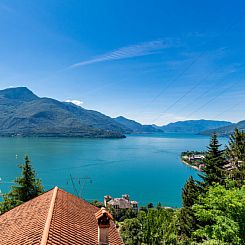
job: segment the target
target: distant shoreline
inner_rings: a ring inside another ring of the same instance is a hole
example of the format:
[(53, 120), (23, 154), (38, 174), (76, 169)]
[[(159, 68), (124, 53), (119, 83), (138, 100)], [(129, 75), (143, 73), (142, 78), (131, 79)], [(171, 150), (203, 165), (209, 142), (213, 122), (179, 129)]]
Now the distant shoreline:
[(189, 167), (190, 167), (198, 171), (200, 171), (198, 167), (191, 165), (187, 162), (182, 159), (181, 158), (182, 163), (183, 163)]

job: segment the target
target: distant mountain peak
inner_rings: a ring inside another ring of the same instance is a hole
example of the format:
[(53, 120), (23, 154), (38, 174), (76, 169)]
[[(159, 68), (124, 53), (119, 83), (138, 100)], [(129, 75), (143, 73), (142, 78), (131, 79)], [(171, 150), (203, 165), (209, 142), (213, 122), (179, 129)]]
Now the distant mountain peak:
[(36, 95), (30, 90), (26, 87), (12, 87), (14, 88), (9, 88), (2, 90), (0, 90), (0, 96), (9, 99), (11, 99), (25, 101), (29, 101), (34, 100), (40, 98)]

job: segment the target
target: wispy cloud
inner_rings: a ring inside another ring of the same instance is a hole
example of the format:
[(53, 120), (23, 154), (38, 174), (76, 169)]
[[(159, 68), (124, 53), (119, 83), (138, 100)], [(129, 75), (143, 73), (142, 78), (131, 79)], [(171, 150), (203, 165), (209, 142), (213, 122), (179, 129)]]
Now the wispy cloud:
[(79, 100), (66, 100), (65, 102), (71, 103), (81, 107), (83, 104), (83, 102)]
[(98, 56), (93, 57), (93, 58), (76, 63), (70, 66), (69, 68), (73, 68), (86, 65), (102, 62), (107, 61), (118, 60), (136, 57), (150, 55), (154, 54), (163, 49), (168, 48), (172, 46), (172, 42), (167, 39), (163, 39), (165, 40), (158, 40), (147, 42), (145, 42), (133, 45), (122, 47), (106, 53)]

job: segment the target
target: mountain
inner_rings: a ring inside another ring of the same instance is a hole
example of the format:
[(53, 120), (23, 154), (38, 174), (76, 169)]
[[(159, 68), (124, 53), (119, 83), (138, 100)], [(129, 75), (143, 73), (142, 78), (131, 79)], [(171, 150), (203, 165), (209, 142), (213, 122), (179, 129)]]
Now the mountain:
[(25, 87), (20, 87), (16, 88), (11, 88), (3, 90), (0, 90), (0, 136), (14, 136), (18, 135), (23, 136), (60, 136), (83, 137), (108, 137), (117, 138), (126, 137), (122, 134), (133, 132), (131, 130), (107, 116), (99, 112), (82, 108), (71, 103), (62, 102), (49, 98), (40, 98), (27, 88)]
[(211, 135), (212, 133), (216, 133), (221, 136), (227, 136), (233, 133), (236, 127), (237, 128), (240, 130), (241, 130), (245, 131), (245, 120), (244, 120), (242, 121), (241, 121), (237, 123), (231, 124), (233, 125), (226, 126), (211, 130), (207, 130), (200, 133), (200, 134), (207, 135)]
[(162, 132), (162, 130), (153, 126), (154, 125), (143, 125), (133, 120), (131, 120), (121, 116), (118, 117), (113, 119), (117, 122), (129, 129), (132, 130), (133, 133), (145, 133), (158, 132)]
[(173, 123), (168, 124), (168, 125), (160, 127), (164, 132), (170, 132), (189, 133), (200, 133), (200, 132), (212, 129), (220, 128), (220, 127), (232, 125), (232, 123), (231, 122), (223, 121), (205, 120), (201, 119), (203, 120), (194, 120), (180, 121)]
[(39, 98), (31, 91), (25, 87), (19, 87), (17, 88), (10, 88), (2, 90), (0, 90), (0, 98), (8, 100), (14, 100), (16, 102), (18, 100), (22, 102), (26, 101), (31, 101)]

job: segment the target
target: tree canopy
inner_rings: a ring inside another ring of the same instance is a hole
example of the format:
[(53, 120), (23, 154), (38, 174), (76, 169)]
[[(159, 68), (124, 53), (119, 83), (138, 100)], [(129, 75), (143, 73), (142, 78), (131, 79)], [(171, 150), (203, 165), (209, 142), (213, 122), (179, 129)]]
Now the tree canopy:
[(210, 143), (208, 147), (208, 151), (206, 153), (204, 161), (204, 165), (202, 169), (204, 173), (199, 176), (203, 179), (203, 186), (207, 187), (212, 185), (215, 183), (224, 183), (224, 168), (225, 162), (224, 155), (224, 151), (220, 149), (220, 145), (216, 134), (213, 134), (211, 138)]
[(37, 196), (43, 193), (44, 189), (41, 183), (40, 179), (36, 179), (36, 174), (31, 164), (28, 156), (25, 157), (25, 162), (18, 167), (20, 167), (22, 171), (21, 176), (16, 178), (15, 183), (16, 184), (11, 187), (11, 189), (8, 193), (3, 196), (3, 201), (0, 205), (0, 209), (1, 213), (5, 212), (18, 205), (24, 202), (28, 201)]

